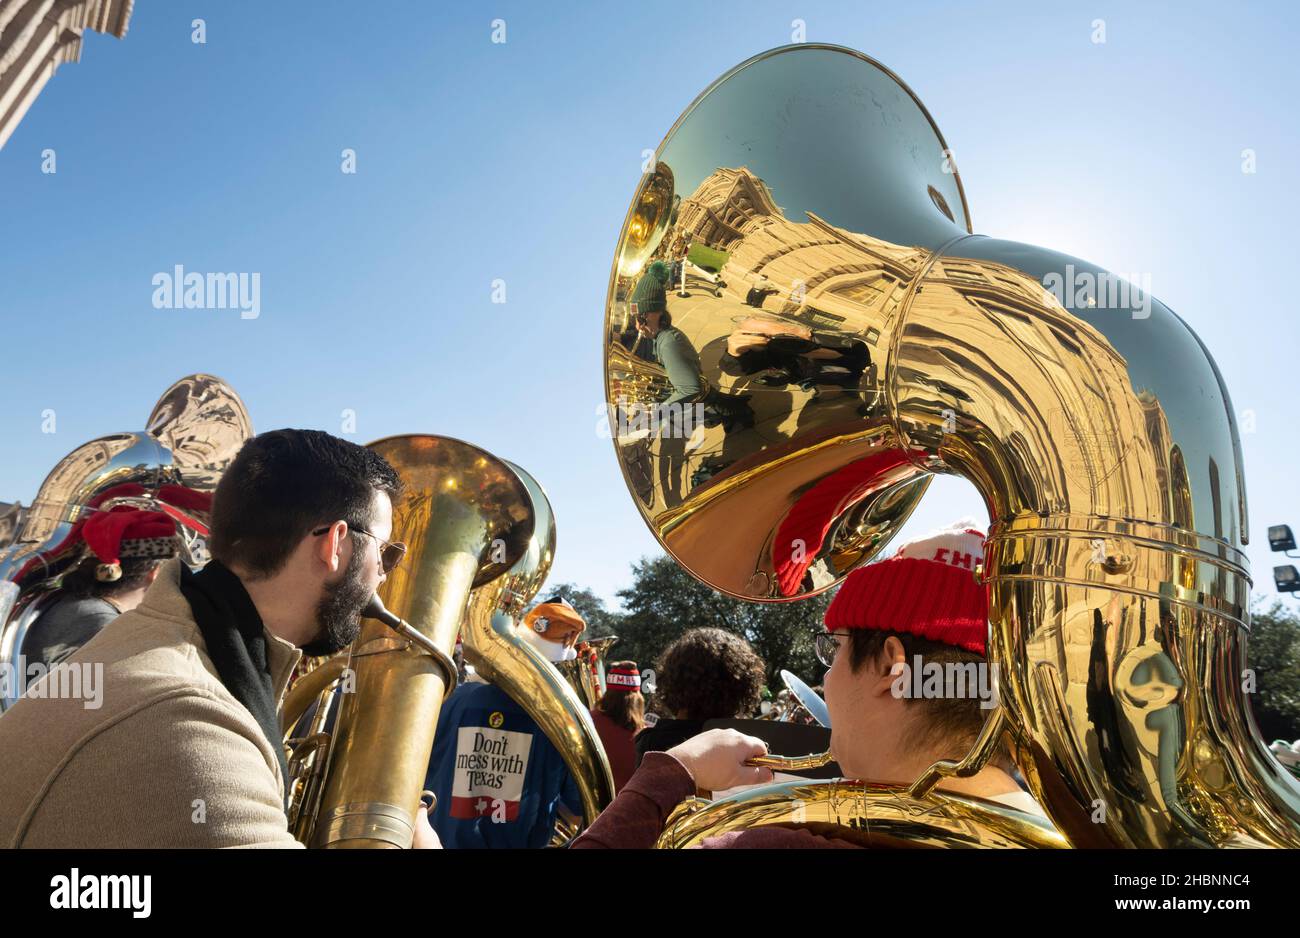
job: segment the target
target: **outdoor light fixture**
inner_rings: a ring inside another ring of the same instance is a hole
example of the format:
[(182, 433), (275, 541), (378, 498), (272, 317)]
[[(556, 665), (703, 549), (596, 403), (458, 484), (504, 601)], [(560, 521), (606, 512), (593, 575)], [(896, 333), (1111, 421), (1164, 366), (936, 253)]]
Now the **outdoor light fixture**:
[(1300, 573), (1294, 565), (1275, 566), (1273, 571), (1276, 588), (1280, 592), (1295, 592), (1300, 591)]
[(1268, 537), (1272, 551), (1288, 551), (1296, 549), (1296, 543), (1291, 528), (1287, 525), (1269, 526)]

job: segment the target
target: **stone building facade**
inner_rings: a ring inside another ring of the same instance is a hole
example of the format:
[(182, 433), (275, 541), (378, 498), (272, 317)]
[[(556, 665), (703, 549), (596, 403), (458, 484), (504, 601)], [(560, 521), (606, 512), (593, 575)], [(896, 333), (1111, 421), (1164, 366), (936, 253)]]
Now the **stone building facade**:
[(88, 29), (122, 38), (126, 35), (134, 0), (0, 0), (0, 149), (4, 145), (61, 63), (80, 61), (83, 30)]

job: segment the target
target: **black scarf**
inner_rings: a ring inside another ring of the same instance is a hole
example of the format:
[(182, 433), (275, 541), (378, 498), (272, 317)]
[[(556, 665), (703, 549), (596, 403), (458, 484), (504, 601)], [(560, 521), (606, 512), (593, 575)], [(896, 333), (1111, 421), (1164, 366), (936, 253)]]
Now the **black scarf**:
[(263, 623), (255, 606), (239, 578), (219, 561), (211, 560), (199, 573), (193, 573), (182, 564), (180, 588), (190, 606), (210, 658), (223, 685), (255, 718), (277, 755), (288, 795), (288, 769), (277, 712), (273, 682), (269, 667), (267, 641)]

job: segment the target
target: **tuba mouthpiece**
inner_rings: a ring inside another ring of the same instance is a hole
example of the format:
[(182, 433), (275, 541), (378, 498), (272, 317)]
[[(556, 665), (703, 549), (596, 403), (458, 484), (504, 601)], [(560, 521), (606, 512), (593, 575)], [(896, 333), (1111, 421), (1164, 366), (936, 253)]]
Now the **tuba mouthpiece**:
[(364, 617), (376, 619), (396, 630), (401, 624), (401, 619), (388, 611), (377, 593), (374, 593), (362, 611)]

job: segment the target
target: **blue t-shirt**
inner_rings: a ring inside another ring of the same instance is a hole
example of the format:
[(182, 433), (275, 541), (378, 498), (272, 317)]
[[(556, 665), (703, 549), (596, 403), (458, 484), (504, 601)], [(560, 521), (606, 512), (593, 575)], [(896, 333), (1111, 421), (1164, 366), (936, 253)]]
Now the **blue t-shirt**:
[(556, 748), (527, 713), (504, 692), (494, 685), (474, 682), (460, 685), (442, 706), (425, 787), (437, 794), (437, 806), (429, 818), (445, 848), (541, 848), (549, 844), (560, 802), (572, 813), (579, 814), (582, 806), (575, 781)]

